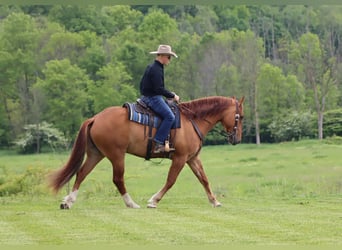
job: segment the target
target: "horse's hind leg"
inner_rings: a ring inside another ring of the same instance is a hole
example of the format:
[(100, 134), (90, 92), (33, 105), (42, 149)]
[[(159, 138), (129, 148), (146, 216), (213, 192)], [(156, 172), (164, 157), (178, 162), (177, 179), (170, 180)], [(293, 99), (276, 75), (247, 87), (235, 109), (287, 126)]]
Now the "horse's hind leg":
[(217, 201), (217, 200), (210, 187), (209, 182), (203, 168), (201, 161), (198, 156), (196, 156), (188, 161), (187, 163), (190, 167), (193, 172), (203, 186), (205, 190), (208, 197), (209, 202), (215, 207), (220, 207), (221, 205), (221, 203)]
[(95, 149), (90, 149), (87, 153), (87, 157), (85, 161), (76, 175), (76, 179), (71, 192), (66, 196), (64, 198), (60, 206), (61, 209), (67, 209), (71, 208), (71, 207), (76, 200), (78, 191), (81, 184), (89, 173), (93, 170), (97, 163), (101, 161), (104, 157), (102, 154)]

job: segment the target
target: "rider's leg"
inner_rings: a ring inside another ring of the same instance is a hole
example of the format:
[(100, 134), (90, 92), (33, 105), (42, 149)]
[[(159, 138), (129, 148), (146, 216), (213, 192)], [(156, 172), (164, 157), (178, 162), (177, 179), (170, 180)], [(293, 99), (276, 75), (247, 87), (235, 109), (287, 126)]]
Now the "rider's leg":
[(167, 104), (162, 96), (154, 96), (152, 97), (148, 97), (146, 101), (144, 100), (151, 109), (153, 110), (161, 117), (162, 121), (158, 129), (154, 138), (154, 141), (158, 144), (164, 145), (165, 141), (167, 138), (170, 130), (175, 120), (175, 116), (168, 105)]

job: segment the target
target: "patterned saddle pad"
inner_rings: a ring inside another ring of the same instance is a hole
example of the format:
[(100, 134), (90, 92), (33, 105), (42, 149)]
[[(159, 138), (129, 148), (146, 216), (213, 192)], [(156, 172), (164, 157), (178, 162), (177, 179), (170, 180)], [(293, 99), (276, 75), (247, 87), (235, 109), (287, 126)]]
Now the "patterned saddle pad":
[[(129, 120), (145, 125), (152, 125), (155, 129), (159, 126), (161, 122), (161, 118), (148, 107), (141, 99), (137, 99), (136, 103), (131, 103), (127, 102), (123, 104), (123, 107), (126, 107), (128, 111), (128, 116)], [(172, 127), (172, 129), (181, 127), (180, 116), (179, 108), (178, 108), (177, 104), (173, 102), (171, 103), (166, 102), (170, 107), (172, 111), (175, 115), (175, 121)]]

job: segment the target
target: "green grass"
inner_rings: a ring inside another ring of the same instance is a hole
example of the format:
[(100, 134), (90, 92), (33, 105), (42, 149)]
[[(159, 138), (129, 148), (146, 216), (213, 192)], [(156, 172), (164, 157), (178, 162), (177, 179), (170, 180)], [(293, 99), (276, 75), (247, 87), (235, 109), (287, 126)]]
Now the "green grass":
[(10, 187), (7, 195), (0, 196), (0, 245), (32, 246), (36, 245), (105, 244), (141, 246), (158, 245), (248, 245), (304, 245), (317, 246), (342, 244), (342, 162), (341, 157), (342, 145), (335, 145), (317, 141), (303, 141), (272, 145), (211, 146), (202, 148), (201, 157), (212, 188), (223, 205), (221, 208), (211, 208), (202, 187), (190, 170), (185, 167), (174, 186), (165, 196), (156, 209), (146, 209), (147, 200), (164, 185), (170, 160), (158, 160), (148, 161), (127, 155), (126, 162), (126, 185), (131, 196), (143, 208), (139, 209), (127, 209), (111, 181), (111, 167), (107, 159), (100, 163), (82, 184), (76, 204), (69, 210), (59, 210), (60, 199), (67, 193), (67, 186), (56, 196), (51, 195), (42, 181), (45, 173), (58, 168), (67, 160), (69, 154), (51, 154), (19, 156), (4, 151), (0, 153), (0, 191), (9, 181), (22, 187), (12, 196)]

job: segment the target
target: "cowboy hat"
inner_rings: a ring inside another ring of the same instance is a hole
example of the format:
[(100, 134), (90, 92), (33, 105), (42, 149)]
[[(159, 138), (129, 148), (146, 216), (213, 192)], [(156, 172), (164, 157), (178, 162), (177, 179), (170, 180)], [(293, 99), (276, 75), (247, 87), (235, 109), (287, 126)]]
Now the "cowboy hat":
[(152, 54), (160, 54), (171, 55), (177, 58), (178, 57), (172, 50), (170, 45), (159, 45), (158, 49), (157, 51), (153, 51), (149, 53)]

